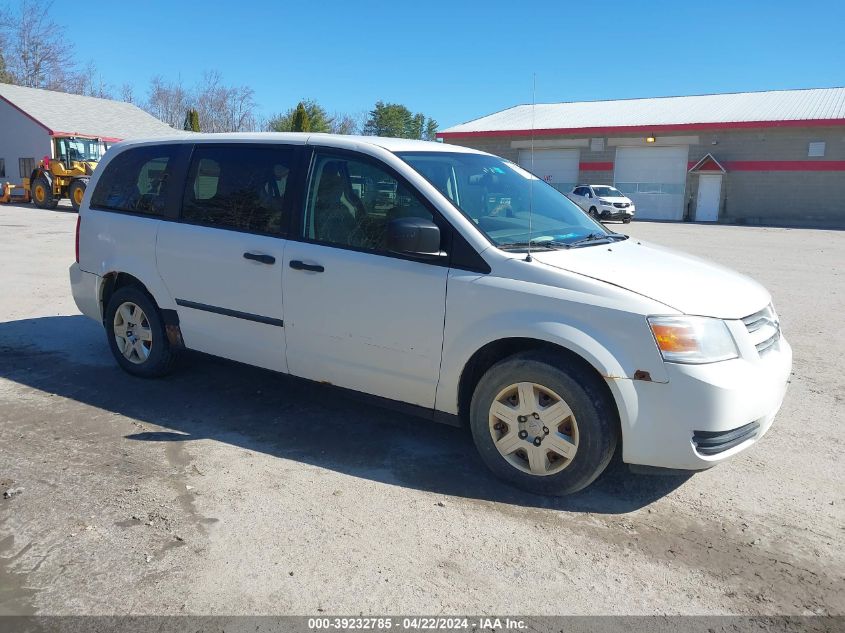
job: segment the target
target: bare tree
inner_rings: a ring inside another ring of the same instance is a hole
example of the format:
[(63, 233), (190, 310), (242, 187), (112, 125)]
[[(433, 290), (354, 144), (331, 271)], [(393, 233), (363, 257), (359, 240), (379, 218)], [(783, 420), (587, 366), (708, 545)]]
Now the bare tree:
[(162, 121), (174, 127), (181, 127), (185, 113), (191, 104), (191, 100), (187, 92), (180, 82), (168, 82), (158, 75), (152, 79), (148, 98), (143, 108)]
[(105, 82), (93, 62), (89, 62), (81, 72), (70, 75), (64, 80), (63, 85), (56, 88), (72, 93), (108, 99), (113, 99), (113, 93), (110, 85)]
[(212, 132), (231, 132), (252, 131), (256, 130), (257, 120), (255, 110), (254, 91), (246, 86), (227, 86), (223, 84), (221, 74), (217, 71), (207, 71), (195, 93), (195, 107), (199, 114), (200, 127), (203, 131)]
[(130, 83), (124, 83), (120, 89), (121, 96), (121, 100), (125, 102), (135, 104), (134, 88)]
[[(180, 81), (169, 82), (158, 75), (152, 79), (147, 100), (140, 106), (161, 120), (176, 128), (183, 127), (185, 113), (192, 109), (197, 111), (199, 119), (199, 127), (204, 132), (222, 132), (255, 131), (259, 123), (255, 110), (254, 93), (252, 89), (246, 86), (228, 86), (223, 83), (221, 74), (217, 71), (210, 71), (205, 73), (199, 85), (192, 89), (186, 89)], [(124, 87), (124, 100), (133, 98), (131, 90)]]
[(16, 83), (24, 86), (42, 88), (65, 89), (65, 85), (76, 73), (76, 59), (73, 48), (67, 43), (71, 41), (63, 28), (50, 19), (52, 2), (37, 2), (33, 0), (21, 0), (16, 12), (7, 9), (0, 18), (7, 28), (6, 64), (9, 73)]
[(349, 114), (335, 112), (331, 118), (331, 133), (338, 134), (350, 135), (359, 133), (360, 129), (359, 121), (353, 116)]

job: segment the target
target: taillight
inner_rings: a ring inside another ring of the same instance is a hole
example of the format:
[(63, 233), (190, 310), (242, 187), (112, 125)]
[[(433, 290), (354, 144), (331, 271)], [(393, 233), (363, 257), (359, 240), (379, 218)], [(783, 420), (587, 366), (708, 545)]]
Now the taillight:
[(77, 264), (80, 262), (79, 246), (80, 238), (80, 234), (81, 216), (78, 216), (77, 219), (75, 235), (75, 260)]

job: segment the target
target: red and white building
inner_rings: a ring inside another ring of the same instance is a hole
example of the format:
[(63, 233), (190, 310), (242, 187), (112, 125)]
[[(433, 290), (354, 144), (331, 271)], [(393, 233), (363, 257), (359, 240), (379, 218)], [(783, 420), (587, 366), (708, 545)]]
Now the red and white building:
[(588, 102), (521, 105), (446, 129), (437, 135), (445, 142), (469, 146), (513, 159), (564, 192), (579, 184), (613, 184), (636, 202), (638, 219), (713, 221), (755, 224), (845, 226), (845, 87)]

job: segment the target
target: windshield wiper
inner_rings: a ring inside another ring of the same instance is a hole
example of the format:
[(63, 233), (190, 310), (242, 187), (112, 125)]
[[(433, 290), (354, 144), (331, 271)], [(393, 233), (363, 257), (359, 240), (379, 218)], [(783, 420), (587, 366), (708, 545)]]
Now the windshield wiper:
[(540, 241), (533, 239), (529, 241), (509, 242), (497, 245), (499, 248), (505, 250), (512, 248), (526, 248), (530, 247), (534, 248), (537, 247), (544, 248), (548, 250), (556, 250), (556, 247), (564, 247), (566, 244), (552, 240), (542, 240)]
[(616, 233), (608, 233), (604, 234), (592, 233), (585, 237), (565, 245), (569, 248), (589, 245), (595, 243), (601, 243), (609, 240), (613, 241), (617, 240), (620, 241), (628, 239), (629, 236)]

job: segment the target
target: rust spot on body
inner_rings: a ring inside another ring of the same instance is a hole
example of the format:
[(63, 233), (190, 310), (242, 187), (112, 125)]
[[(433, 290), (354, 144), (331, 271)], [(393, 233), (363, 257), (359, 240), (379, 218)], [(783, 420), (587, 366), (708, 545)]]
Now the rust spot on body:
[(633, 376), (634, 380), (652, 381), (649, 371), (640, 370), (636, 370)]

